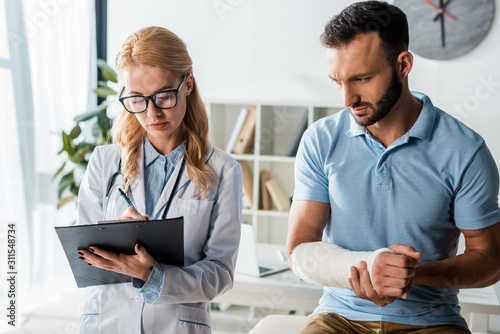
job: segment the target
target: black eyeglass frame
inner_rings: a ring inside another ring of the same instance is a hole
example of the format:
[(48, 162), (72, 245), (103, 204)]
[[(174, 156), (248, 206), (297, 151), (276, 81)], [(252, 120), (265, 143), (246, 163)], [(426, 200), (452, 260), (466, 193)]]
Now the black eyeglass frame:
[[(121, 103), (127, 112), (134, 114), (144, 113), (148, 108), (149, 104), (149, 99), (157, 109), (169, 109), (173, 108), (177, 105), (178, 99), (178, 93), (182, 87), (187, 77), (186, 73), (182, 79), (177, 89), (167, 90), (157, 92), (149, 96), (135, 95), (128, 96), (122, 97), (125, 87), (123, 87), (118, 99)], [(175, 97), (175, 103), (172, 107), (163, 108), (156, 105), (155, 100), (157, 94), (165, 93), (169, 93), (169, 92), (173, 93)], [(138, 112), (130, 111), (126, 106), (124, 102), (127, 98), (135, 98), (138, 97), (142, 97), (146, 101), (146, 105), (144, 110)]]

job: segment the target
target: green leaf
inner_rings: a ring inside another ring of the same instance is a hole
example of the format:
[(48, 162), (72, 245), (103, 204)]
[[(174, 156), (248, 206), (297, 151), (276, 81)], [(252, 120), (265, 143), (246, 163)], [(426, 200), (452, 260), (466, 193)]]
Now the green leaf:
[(63, 145), (63, 149), (62, 150), (67, 152), (70, 157), (74, 152), (75, 147), (76, 147), (73, 141), (70, 136), (63, 131), (62, 134)]
[(102, 59), (98, 59), (97, 61), (97, 65), (101, 71), (101, 73), (106, 81), (118, 82), (117, 77), (117, 73), (108, 65), (106, 61)]
[(69, 187), (73, 184), (74, 184), (74, 174), (73, 170), (69, 172), (62, 177), (59, 183), (58, 196), (59, 200), (60, 199), (65, 189)]
[(88, 146), (85, 146), (75, 152), (75, 154), (70, 157), (71, 161), (76, 164), (78, 164), (82, 162), (86, 155), (86, 154), (91, 152)]
[(70, 138), (73, 139), (77, 138), (81, 133), (81, 129), (79, 125), (78, 124), (74, 126), (69, 135)]
[(64, 169), (66, 165), (66, 163), (65, 161), (62, 165), (56, 172), (52, 177), (52, 180), (54, 180)]
[(94, 117), (95, 117), (101, 113), (106, 110), (106, 109), (109, 104), (107, 101), (105, 101), (99, 105), (96, 109), (89, 111), (83, 114), (77, 115), (74, 119), (74, 121), (78, 123), (87, 121)]
[(96, 95), (101, 98), (105, 98), (109, 96), (118, 94), (117, 92), (112, 89), (108, 87), (98, 87), (93, 90)]
[(105, 80), (115, 82), (113, 83), (117, 83), (118, 82), (117, 75), (114, 71), (110, 71), (106, 69), (102, 69), (101, 72), (102, 75)]
[(73, 185), (72, 185), (69, 190), (70, 190), (70, 191), (73, 195), (78, 196), (79, 188), (79, 186)]
[(102, 114), (98, 116), (98, 122), (103, 138), (107, 138), (109, 132), (111, 128), (111, 119), (104, 114)]
[(75, 195), (73, 194), (67, 197), (63, 197), (65, 198), (60, 199), (57, 205), (57, 209), (59, 209), (63, 206), (71, 202), (75, 199)]
[(96, 145), (94, 143), (84, 142), (80, 142), (79, 144), (78, 142), (76, 149), (77, 151), (84, 148), (85, 147), (87, 147), (89, 151), (89, 153), (94, 151), (93, 150), (95, 149)]
[(85, 171), (88, 165), (88, 161), (87, 160), (83, 160), (82, 162), (78, 164), (80, 168), (81, 168)]

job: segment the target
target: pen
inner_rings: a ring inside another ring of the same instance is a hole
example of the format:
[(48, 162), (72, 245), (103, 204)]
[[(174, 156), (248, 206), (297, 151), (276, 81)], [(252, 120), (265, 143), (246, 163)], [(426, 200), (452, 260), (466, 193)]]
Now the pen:
[(127, 203), (129, 207), (132, 207), (133, 205), (127, 196), (121, 188), (118, 188), (118, 189), (120, 193)]

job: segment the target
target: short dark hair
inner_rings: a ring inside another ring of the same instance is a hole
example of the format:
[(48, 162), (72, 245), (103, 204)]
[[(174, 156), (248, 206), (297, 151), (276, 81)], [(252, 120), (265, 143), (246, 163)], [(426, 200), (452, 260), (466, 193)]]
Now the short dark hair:
[(354, 40), (358, 35), (374, 32), (378, 33), (381, 40), (382, 49), (389, 64), (393, 64), (401, 52), (408, 50), (409, 41), (408, 24), (406, 16), (399, 8), (382, 1), (365, 1), (355, 3), (347, 7), (340, 13), (334, 17), (326, 24), (325, 29), (320, 38), (321, 42), (325, 47), (336, 48), (346, 46)]

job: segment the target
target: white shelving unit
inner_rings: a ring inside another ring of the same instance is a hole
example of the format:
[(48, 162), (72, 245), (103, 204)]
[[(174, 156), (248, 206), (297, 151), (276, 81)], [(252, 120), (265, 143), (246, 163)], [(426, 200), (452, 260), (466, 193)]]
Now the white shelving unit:
[(303, 119), (307, 114), (307, 127), (320, 118), (334, 114), (344, 107), (315, 105), (308, 103), (275, 103), (248, 101), (210, 101), (206, 105), (210, 123), (210, 137), (212, 144), (221, 150), (225, 150), (240, 112), (244, 108), (256, 107), (256, 121), (254, 149), (253, 154), (231, 154), (238, 162), (246, 164), (253, 177), (253, 208), (243, 210), (243, 222), (253, 224), (256, 235), (256, 241), (262, 243), (285, 244), (287, 232), (288, 216), (288, 211), (262, 210), (260, 204), (260, 171), (267, 170), (271, 172), (271, 177), (275, 180), (287, 199), (292, 198), (294, 187), (294, 177), (293, 173), (295, 156), (286, 156), (287, 150)]

